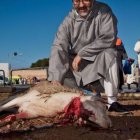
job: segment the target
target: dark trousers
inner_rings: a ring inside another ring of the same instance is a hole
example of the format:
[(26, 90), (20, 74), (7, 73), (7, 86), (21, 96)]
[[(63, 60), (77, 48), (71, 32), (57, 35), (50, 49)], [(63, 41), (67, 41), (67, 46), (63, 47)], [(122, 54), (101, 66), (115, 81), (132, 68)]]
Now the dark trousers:
[(87, 85), (83, 86), (83, 83), (81, 79), (80, 86), (79, 88), (76, 82), (75, 77), (74, 77), (72, 72), (70, 71), (68, 71), (65, 76), (63, 80), (63, 85), (71, 88), (77, 88), (75, 89), (82, 88), (93, 92), (94, 91), (98, 93), (103, 92), (104, 92), (104, 89), (100, 82), (100, 80), (98, 80), (94, 82), (92, 82)]

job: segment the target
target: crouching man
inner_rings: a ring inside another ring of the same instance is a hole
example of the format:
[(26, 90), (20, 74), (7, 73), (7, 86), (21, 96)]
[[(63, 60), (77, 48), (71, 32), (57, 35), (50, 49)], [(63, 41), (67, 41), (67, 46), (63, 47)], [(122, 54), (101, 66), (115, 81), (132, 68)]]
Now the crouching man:
[(119, 81), (117, 58), (117, 51), (115, 47), (117, 36), (117, 20), (109, 6), (103, 3), (99, 2), (95, 0), (72, 0), (73, 8), (65, 18), (59, 28), (54, 41), (49, 62), (49, 68), (48, 73), (49, 75), (48, 80), (52, 82), (52, 84), (56, 85), (60, 85), (62, 84), (67, 85), (71, 87), (78, 87), (87, 88), (93, 91), (101, 89), (101, 85), (104, 89), (108, 99), (108, 110), (111, 111), (123, 112), (127, 110), (122, 105), (117, 102), (118, 86)]

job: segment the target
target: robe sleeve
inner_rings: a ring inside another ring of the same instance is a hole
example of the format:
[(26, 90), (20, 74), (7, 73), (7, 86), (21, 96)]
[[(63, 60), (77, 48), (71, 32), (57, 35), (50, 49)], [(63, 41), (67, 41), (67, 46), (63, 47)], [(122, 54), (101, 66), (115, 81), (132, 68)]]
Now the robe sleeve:
[(56, 35), (55, 39), (53, 43), (52, 49), (49, 61), (48, 78), (49, 82), (50, 81), (54, 80), (59, 81), (61, 82), (63, 78), (63, 77), (68, 70), (69, 68), (68, 50), (69, 45), (68, 30), (67, 25), (65, 19), (64, 21), (60, 26)]

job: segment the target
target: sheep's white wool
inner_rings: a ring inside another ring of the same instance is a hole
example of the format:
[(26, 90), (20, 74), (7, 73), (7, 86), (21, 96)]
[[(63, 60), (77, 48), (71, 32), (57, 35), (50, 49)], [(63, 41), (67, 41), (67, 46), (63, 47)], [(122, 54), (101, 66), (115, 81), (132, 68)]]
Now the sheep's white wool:
[[(111, 126), (111, 122), (106, 112), (106, 107), (98, 97), (87, 96), (83, 95), (79, 92), (79, 93), (68, 91), (63, 89), (63, 91), (59, 90), (58, 91), (60, 92), (50, 94), (46, 93), (48, 87), (40, 84), (35, 89), (35, 87), (32, 89), (26, 94), (20, 97), (18, 97), (12, 100), (0, 107), (0, 111), (17, 106), (18, 108), (19, 106), (19, 113), (23, 112), (24, 113), (29, 114), (25, 117), (29, 118), (40, 117), (40, 116), (47, 117), (52, 117), (56, 115), (60, 112), (63, 112), (66, 107), (70, 104), (73, 99), (78, 97), (80, 100), (80, 102), (85, 110), (92, 112), (91, 116), (89, 116), (89, 119), (95, 123), (96, 123), (105, 128), (107, 128)], [(37, 90), (39, 89), (39, 88), (43, 90)], [(44, 92), (42, 92), (40, 91), (44, 90)]]

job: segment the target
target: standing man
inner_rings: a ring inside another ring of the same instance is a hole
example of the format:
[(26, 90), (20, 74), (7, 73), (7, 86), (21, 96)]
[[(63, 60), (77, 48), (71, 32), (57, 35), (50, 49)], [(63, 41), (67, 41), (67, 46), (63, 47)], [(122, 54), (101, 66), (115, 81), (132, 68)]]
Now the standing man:
[(52, 82), (52, 84), (57, 85), (62, 85), (60, 84), (68, 85), (71, 87), (76, 87), (76, 86), (84, 88), (88, 88), (92, 91), (96, 91), (100, 92), (99, 84), (103, 86), (108, 100), (108, 111), (114, 111), (121, 112), (126, 111), (124, 107), (117, 102), (118, 86), (118, 76), (117, 51), (115, 45), (117, 37), (117, 20), (109, 6), (103, 3), (99, 2), (95, 0), (72, 0), (73, 8), (65, 18), (59, 28), (54, 41), (50, 58), (48, 74), (49, 74), (48, 80)]
[[(140, 76), (140, 38), (136, 43), (134, 47), (134, 51), (137, 53), (138, 57), (137, 56), (138, 63), (139, 72), (138, 70), (139, 73), (138, 76)], [(140, 89), (140, 77), (138, 77), (138, 86)]]
[(118, 37), (116, 42), (116, 46), (118, 53), (117, 57), (118, 56), (119, 73), (119, 90), (122, 90), (122, 86), (124, 83), (123, 67), (123, 60), (127, 59), (128, 57), (128, 56), (123, 43), (121, 39)]

